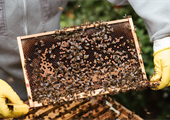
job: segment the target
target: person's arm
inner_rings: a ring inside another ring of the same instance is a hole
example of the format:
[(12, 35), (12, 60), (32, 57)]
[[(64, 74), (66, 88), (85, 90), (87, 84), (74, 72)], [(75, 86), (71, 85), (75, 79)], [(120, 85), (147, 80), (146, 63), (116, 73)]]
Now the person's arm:
[[(28, 113), (28, 109), (29, 110), (27, 105), (23, 103), (23, 102), (10, 86), (4, 81), (0, 79), (0, 118), (11, 118), (18, 117), (27, 113)], [(9, 99), (10, 103), (11, 102), (10, 104), (6, 103), (6, 98)]]
[(153, 88), (151, 89), (156, 90), (163, 89), (165, 87), (170, 86), (170, 37), (167, 37), (157, 40), (154, 41), (154, 58), (155, 72), (155, 76), (154, 74), (150, 80), (151, 82), (155, 82), (160, 81), (159, 86), (157, 88)]
[(115, 5), (119, 5), (117, 6), (122, 5), (129, 5), (129, 2), (126, 0), (108, 0), (109, 2)]

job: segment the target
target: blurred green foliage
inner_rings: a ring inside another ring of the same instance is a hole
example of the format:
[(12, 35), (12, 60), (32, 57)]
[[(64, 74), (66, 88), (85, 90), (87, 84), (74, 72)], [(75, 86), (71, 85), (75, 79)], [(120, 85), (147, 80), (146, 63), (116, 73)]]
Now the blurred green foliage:
[[(153, 55), (152, 44), (149, 39), (145, 25), (143, 21), (135, 12), (130, 5), (124, 6), (116, 6), (110, 3), (106, 0), (70, 0), (67, 5), (61, 17), (61, 26), (63, 27), (67, 26), (67, 27), (75, 25), (79, 25), (88, 21), (92, 23), (95, 21), (99, 21), (101, 20), (105, 21), (109, 20), (110, 21), (119, 19), (123, 19), (124, 14), (125, 15), (131, 15), (135, 26), (136, 26), (136, 30), (137, 36), (139, 39), (140, 44), (142, 52), (143, 52), (142, 56), (144, 60), (145, 69), (146, 71), (147, 77), (152, 76), (153, 72), (154, 72)], [(168, 88), (164, 88), (163, 90), (155, 91), (152, 90), (148, 88), (148, 89), (140, 91), (132, 91), (124, 94), (122, 93), (113, 96), (117, 101), (132, 111), (133, 111), (140, 116), (145, 119), (170, 119), (170, 95), (169, 97), (170, 89)]]

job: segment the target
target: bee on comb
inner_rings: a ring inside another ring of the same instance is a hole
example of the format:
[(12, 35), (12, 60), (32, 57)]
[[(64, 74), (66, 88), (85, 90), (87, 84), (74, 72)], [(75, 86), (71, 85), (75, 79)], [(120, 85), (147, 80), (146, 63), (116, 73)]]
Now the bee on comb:
[[(103, 21), (97, 21), (92, 24), (88, 22), (79, 26), (69, 27), (71, 28), (66, 27), (63, 29), (55, 31), (42, 33), (31, 35), (18, 37), (18, 44), (20, 52), (21, 60), (23, 67), (24, 74), (27, 91), (30, 97), (29, 102), (31, 107), (35, 107), (45, 105), (56, 103), (59, 104), (64, 101), (69, 101), (96, 96), (109, 93), (116, 94), (120, 92), (125, 92), (131, 90), (141, 90), (149, 86), (149, 83), (146, 76), (138, 42), (134, 28), (133, 23), (131, 17), (126, 19), (105, 22)], [(131, 29), (129, 32), (129, 26)]]

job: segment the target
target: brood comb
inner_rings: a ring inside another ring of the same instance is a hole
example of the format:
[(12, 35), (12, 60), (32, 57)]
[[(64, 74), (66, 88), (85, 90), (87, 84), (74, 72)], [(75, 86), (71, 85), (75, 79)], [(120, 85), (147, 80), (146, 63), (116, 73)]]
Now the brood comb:
[(134, 26), (131, 17), (126, 19), (118, 20), (106, 22), (100, 21), (94, 22), (93, 24), (87, 23), (77, 26), (66, 28), (60, 30), (37, 34), (25, 36), (18, 37), (18, 43), (22, 65), (23, 69), (30, 107), (36, 107), (41, 106), (45, 104), (54, 104), (59, 103), (63, 101), (78, 100), (92, 96), (111, 93), (114, 94), (121, 92), (125, 92), (129, 90), (139, 90), (147, 87), (149, 83), (147, 80), (141, 55), (140, 54), (140, 49), (134, 28)]

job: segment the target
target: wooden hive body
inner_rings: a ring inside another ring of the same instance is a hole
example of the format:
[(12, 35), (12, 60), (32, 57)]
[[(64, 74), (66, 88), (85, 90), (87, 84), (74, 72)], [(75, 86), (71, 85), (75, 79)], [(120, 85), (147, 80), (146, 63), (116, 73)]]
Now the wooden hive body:
[[(84, 100), (80, 102), (75, 102), (75, 101), (67, 103), (68, 104), (64, 103), (60, 105), (54, 106), (56, 105), (50, 105), (42, 107), (35, 108), (30, 110), (29, 113), (18, 118), (14, 118), (13, 120), (18, 119), (26, 120), (33, 119), (43, 119), (47, 120), (54, 119), (54, 120), (71, 119), (83, 120), (92, 119), (96, 120), (101, 119), (111, 119), (130, 120), (144, 120), (139, 116), (137, 115), (133, 112), (129, 110), (119, 103), (111, 98), (107, 96), (102, 96), (104, 97), (94, 97), (90, 100)], [(112, 110), (110, 108), (105, 102), (106, 100), (110, 103), (119, 114), (118, 114)]]

